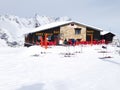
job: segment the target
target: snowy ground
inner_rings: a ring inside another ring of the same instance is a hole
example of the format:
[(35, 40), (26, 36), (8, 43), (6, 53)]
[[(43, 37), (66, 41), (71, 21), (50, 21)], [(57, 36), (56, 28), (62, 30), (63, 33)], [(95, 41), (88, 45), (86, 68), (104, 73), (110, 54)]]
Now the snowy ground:
[[(36, 46), (30, 47), (28, 48), (24, 47), (16, 48), (4, 47), (0, 47), (0, 90), (120, 90), (120, 56), (118, 52), (119, 52), (120, 48), (109, 46), (107, 46), (107, 50), (104, 50), (108, 52), (109, 53), (99, 53), (104, 49), (100, 48), (103, 46), (99, 45), (101, 46), (79, 46), (75, 47), (71, 46), (71, 47), (58, 46), (49, 48), (46, 50), (43, 48)], [(99, 59), (99, 58), (104, 56), (111, 56), (112, 58), (103, 59)], [(73, 54), (67, 55), (65, 53), (70, 54), (68, 53), (72, 53)]]

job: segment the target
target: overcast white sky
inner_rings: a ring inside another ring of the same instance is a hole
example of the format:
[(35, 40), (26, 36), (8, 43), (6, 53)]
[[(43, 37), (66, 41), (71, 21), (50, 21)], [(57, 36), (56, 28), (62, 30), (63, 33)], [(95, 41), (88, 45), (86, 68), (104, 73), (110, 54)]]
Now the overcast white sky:
[(112, 32), (119, 33), (120, 35), (120, 0), (0, 0), (0, 15), (9, 14), (18, 15), (16, 16), (25, 17), (32, 17), (37, 13), (42, 16), (44, 15), (47, 16), (55, 17), (66, 16), (70, 17), (74, 21), (78, 21), (85, 24), (95, 26), (101, 28), (105, 30), (114, 31)]

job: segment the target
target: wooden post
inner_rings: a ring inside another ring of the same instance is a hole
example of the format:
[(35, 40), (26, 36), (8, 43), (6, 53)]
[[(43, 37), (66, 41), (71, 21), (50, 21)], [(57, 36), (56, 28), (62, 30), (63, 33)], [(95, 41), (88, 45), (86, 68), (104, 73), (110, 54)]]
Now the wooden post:
[(48, 35), (46, 33), (45, 35), (45, 49), (47, 49), (47, 39)]
[(41, 48), (43, 45), (43, 39), (41, 35), (40, 37), (40, 42)]
[(93, 34), (86, 34), (90, 36), (91, 42), (91, 47), (93, 44)]
[(93, 44), (93, 34), (89, 35), (91, 36), (91, 47)]

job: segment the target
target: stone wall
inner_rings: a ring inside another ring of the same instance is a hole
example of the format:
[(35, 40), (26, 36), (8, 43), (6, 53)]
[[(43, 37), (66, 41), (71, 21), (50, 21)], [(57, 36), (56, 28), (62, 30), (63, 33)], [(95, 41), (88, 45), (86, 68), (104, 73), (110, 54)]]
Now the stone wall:
[[(73, 39), (71, 38), (77, 39), (81, 39), (82, 41), (86, 41), (86, 27), (81, 25), (73, 24), (74, 25), (70, 24), (69, 25), (65, 25), (60, 27), (60, 31), (61, 37), (63, 40), (65, 39), (69, 40), (67, 39)], [(81, 28), (81, 33), (77, 35), (75, 35), (75, 28)]]

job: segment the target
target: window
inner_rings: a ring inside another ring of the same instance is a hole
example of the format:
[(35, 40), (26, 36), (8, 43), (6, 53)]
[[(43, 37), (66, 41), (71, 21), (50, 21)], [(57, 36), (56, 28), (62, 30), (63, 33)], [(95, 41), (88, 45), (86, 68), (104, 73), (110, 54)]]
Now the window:
[(81, 34), (81, 28), (76, 28), (75, 31), (75, 35)]
[(42, 36), (38, 36), (38, 40), (40, 40), (40, 37)]
[(48, 41), (52, 40), (51, 39), (51, 36), (48, 36)]

